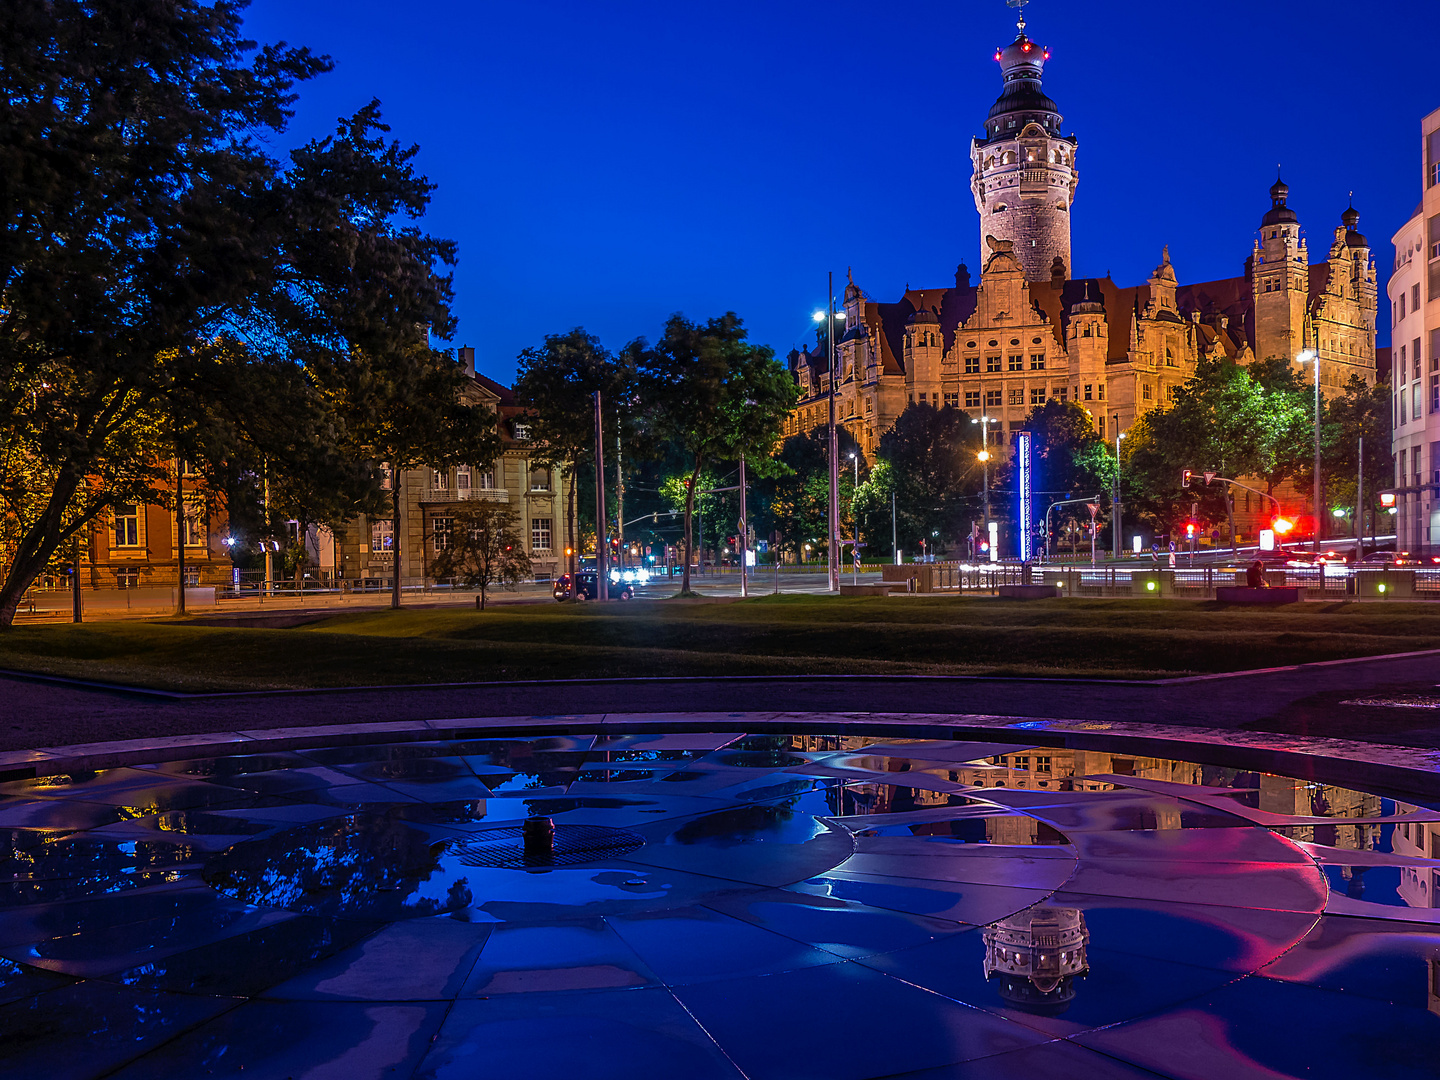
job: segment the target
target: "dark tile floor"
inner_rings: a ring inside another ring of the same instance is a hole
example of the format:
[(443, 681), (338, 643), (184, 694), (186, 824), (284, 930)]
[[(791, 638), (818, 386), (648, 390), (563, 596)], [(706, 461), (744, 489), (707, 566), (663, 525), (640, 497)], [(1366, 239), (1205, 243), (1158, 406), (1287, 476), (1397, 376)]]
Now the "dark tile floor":
[[(1162, 759), (991, 743), (693, 734), (436, 740), (210, 758), (0, 783), (0, 1075), (8, 1077), (394, 1077), (823, 1080), (1026, 1078), (1440, 1077), (1440, 859), (1440, 811), (1308, 781)], [(542, 817), (554, 822), (554, 854), (525, 853), (523, 823)]]

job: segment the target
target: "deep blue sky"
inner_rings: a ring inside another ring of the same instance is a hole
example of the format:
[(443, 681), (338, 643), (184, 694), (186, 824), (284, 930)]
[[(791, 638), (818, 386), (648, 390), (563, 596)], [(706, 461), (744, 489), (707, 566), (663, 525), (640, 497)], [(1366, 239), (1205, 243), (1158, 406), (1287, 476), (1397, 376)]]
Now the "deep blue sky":
[[(480, 370), (508, 382), (519, 349), (581, 324), (614, 349), (639, 334), (654, 337), (672, 311), (700, 319), (735, 309), (758, 340), (783, 352), (804, 340), (832, 268), (840, 291), (847, 266), (872, 298), (892, 301), (906, 285), (946, 286), (962, 260), (978, 275), (978, 224), (969, 190), (968, 144), (1000, 89), (994, 49), (1014, 37), (1014, 14), (999, 0), (918, 0), (905, 6), (862, 2), (601, 3), (463, 0), (253, 0), (246, 29), (257, 40), (302, 43), (334, 57), (337, 70), (306, 86), (289, 138), (296, 142), (328, 132), (335, 118), (378, 96), (396, 138), (421, 145), (420, 167), (439, 187), (425, 227), (459, 242), (456, 344), (476, 345)], [(1381, 272), (1381, 343), (1389, 341), (1383, 282), (1394, 256), (1389, 240), (1420, 200), (1419, 118), (1440, 104), (1440, 89), (1424, 54), (1437, 35), (1435, 0), (1162, 3), (1134, 0), (1036, 0), (1028, 8), (1029, 34), (1052, 51), (1044, 85), (1078, 138), (1079, 185), (1073, 217), (1075, 273), (1143, 282), (1168, 242), (1182, 283), (1239, 275), (1280, 161), (1315, 259), (1322, 255), (1352, 189)]]

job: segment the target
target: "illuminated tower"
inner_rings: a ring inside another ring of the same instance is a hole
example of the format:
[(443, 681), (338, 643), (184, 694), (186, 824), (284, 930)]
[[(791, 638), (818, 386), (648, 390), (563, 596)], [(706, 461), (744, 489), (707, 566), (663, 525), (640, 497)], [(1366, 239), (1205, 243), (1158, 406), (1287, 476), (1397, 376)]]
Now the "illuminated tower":
[[(1003, 74), (1002, 93), (990, 109), (983, 136), (972, 140), (972, 190), (980, 220), (982, 253), (986, 235), (1014, 241), (1014, 250), (1029, 281), (1047, 281), (1056, 275), (1072, 277), (1070, 210), (1079, 177), (1074, 167), (1077, 139), (1060, 135), (1061, 118), (1055, 103), (1041, 89), (1042, 70), (1049, 53), (1027, 37), (1022, 11), (1015, 41), (995, 53)], [(1011, 4), (1023, 8), (1024, 0)]]
[(1254, 298), (1255, 354), (1258, 359), (1281, 357), (1293, 362), (1305, 345), (1304, 325), (1309, 293), (1309, 263), (1307, 246), (1295, 211), (1287, 206), (1289, 187), (1278, 177), (1269, 192), (1273, 205), (1263, 216), (1247, 269), (1247, 273)]

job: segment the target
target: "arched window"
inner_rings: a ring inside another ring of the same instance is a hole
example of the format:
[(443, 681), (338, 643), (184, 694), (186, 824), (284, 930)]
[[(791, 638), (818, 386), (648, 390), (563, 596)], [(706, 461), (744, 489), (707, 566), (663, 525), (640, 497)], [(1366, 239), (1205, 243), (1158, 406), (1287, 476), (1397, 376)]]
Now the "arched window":
[(1008, 204), (1002, 202), (995, 204), (993, 212), (1002, 212), (1008, 210)]
[(1088, 338), (1092, 336), (1091, 326), (1087, 322), (1083, 326), (1082, 336)]

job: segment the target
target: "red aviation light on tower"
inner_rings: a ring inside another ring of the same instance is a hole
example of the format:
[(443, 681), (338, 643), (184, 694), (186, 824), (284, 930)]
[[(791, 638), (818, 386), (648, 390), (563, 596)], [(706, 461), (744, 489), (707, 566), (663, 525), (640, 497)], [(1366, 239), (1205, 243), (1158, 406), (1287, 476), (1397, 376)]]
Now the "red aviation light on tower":
[(994, 55), (994, 59), (996, 62), (1000, 62), (1002, 58), (1002, 50), (999, 48), (997, 48)]
[(1049, 61), (1051, 57), (1050, 51), (1047, 47), (1042, 50), (1041, 56), (1044, 61)]
[(1021, 46), (1022, 51), (1028, 53), (1032, 48), (1032, 43), (1026, 40)]

